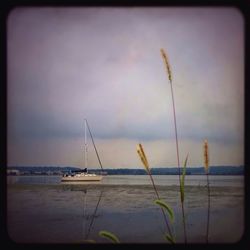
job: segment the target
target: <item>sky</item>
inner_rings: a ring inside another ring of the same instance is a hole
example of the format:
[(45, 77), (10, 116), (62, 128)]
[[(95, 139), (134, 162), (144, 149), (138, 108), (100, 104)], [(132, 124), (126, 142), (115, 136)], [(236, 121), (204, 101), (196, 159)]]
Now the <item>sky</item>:
[[(244, 20), (240, 11), (230, 7), (119, 7), (78, 7), (23, 7), (14, 9), (9, 15), (7, 25), (7, 160), (8, 166), (67, 166), (84, 167), (84, 119), (87, 119), (104, 168), (143, 168), (136, 151), (136, 145), (141, 142), (151, 167), (177, 167), (174, 125), (170, 84), (160, 52), (162, 47), (167, 53), (172, 73), (181, 164), (189, 153), (188, 166), (203, 166), (203, 140), (208, 139), (210, 165), (244, 165)], [(98, 161), (88, 134), (88, 167), (99, 168)]]

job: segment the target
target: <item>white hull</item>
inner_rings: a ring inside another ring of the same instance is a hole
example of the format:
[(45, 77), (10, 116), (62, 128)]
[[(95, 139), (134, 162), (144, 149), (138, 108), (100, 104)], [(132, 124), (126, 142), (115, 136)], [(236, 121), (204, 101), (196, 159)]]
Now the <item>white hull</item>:
[(72, 182), (73, 180), (73, 182), (76, 181), (101, 181), (103, 177), (104, 176), (98, 175), (76, 175), (74, 176), (63, 176), (61, 180), (62, 181), (68, 181)]

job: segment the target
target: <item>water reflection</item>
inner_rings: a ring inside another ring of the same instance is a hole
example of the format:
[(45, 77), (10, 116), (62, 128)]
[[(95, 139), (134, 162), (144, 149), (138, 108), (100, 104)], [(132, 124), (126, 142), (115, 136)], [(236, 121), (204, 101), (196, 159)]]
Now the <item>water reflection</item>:
[[(90, 204), (90, 206), (88, 206), (88, 199), (91, 199), (92, 197), (90, 194), (88, 197), (88, 189), (89, 189), (94, 186), (90, 186), (90, 184), (95, 184), (92, 182), (86, 182), (79, 184), (72, 182), (73, 183), (68, 182), (67, 183), (63, 183), (62, 187), (64, 191), (70, 191), (74, 192), (77, 191), (81, 191), (83, 194), (83, 213), (82, 217), (83, 217), (82, 229), (83, 233), (82, 233), (84, 241), (90, 240), (89, 239), (89, 238), (91, 231), (94, 226), (95, 219), (96, 219), (101, 215), (98, 215), (98, 208), (104, 193), (103, 189), (101, 189), (95, 190), (99, 193), (97, 202), (96, 203), (94, 207), (93, 204)], [(89, 209), (94, 208), (91, 213), (88, 213), (89, 207), (92, 207)], [(93, 198), (91, 202), (92, 203), (93, 203)]]
[[(92, 239), (98, 243), (107, 242), (97, 234), (101, 230), (107, 230), (116, 234), (122, 242), (132, 243), (137, 242), (166, 242), (162, 236), (161, 227), (166, 228), (158, 207), (154, 205), (155, 194), (153, 188), (148, 185), (99, 185), (74, 183), (41, 185), (27, 183), (23, 185), (14, 184), (8, 186), (8, 230), (10, 237), (17, 243), (87, 243)], [(238, 187), (226, 185), (222, 187), (213, 187), (211, 197), (213, 204), (211, 216), (212, 220), (211, 225), (214, 229), (214, 235), (211, 240), (221, 242), (235, 241), (241, 233), (244, 223), (243, 210), (244, 186)], [(207, 200), (206, 187), (197, 186), (186, 186), (186, 206), (189, 216), (187, 220), (190, 232), (189, 236), (195, 242), (203, 242), (204, 216), (204, 206)], [(179, 186), (158, 186), (159, 195), (174, 209), (176, 217), (175, 225), (177, 238), (182, 239), (182, 230), (178, 204)], [(231, 228), (237, 228), (237, 231), (224, 231)], [(168, 183), (169, 176), (165, 176), (165, 182)], [(223, 218), (223, 223), (217, 224)]]
[[(94, 220), (98, 217), (98, 214), (97, 213), (100, 202), (103, 195), (103, 190), (101, 190), (100, 193), (99, 197), (94, 210), (92, 215), (88, 216), (89, 215), (85, 215), (86, 207), (85, 209), (86, 201), (86, 197), (87, 191), (84, 197), (84, 214), (83, 218), (85, 218), (85, 230), (84, 239), (87, 240), (89, 239), (89, 236), (92, 228), (94, 224)], [(90, 218), (90, 222), (88, 226), (87, 228), (87, 222)]]

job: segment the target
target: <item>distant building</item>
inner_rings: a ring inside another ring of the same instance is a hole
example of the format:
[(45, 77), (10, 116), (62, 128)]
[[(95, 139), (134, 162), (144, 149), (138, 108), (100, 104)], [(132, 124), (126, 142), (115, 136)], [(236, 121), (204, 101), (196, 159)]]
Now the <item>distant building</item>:
[(7, 171), (7, 175), (20, 175), (20, 171), (18, 170), (12, 169), (8, 169)]
[(23, 171), (19, 173), (22, 175), (31, 175), (31, 172), (29, 171)]

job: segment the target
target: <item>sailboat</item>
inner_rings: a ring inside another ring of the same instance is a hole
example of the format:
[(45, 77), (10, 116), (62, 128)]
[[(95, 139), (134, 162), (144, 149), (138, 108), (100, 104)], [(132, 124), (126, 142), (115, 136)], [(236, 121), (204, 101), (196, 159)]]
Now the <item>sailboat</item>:
[(93, 137), (88, 124), (87, 119), (84, 119), (84, 129), (85, 133), (84, 144), (84, 152), (85, 168), (82, 170), (72, 171), (74, 172), (64, 174), (62, 177), (61, 181), (65, 182), (66, 181), (74, 182), (75, 181), (101, 181), (103, 177), (102, 175), (88, 173), (88, 153), (87, 134), (87, 130), (88, 130), (92, 140), (98, 160), (102, 170), (103, 172), (103, 169), (101, 161), (94, 142)]

